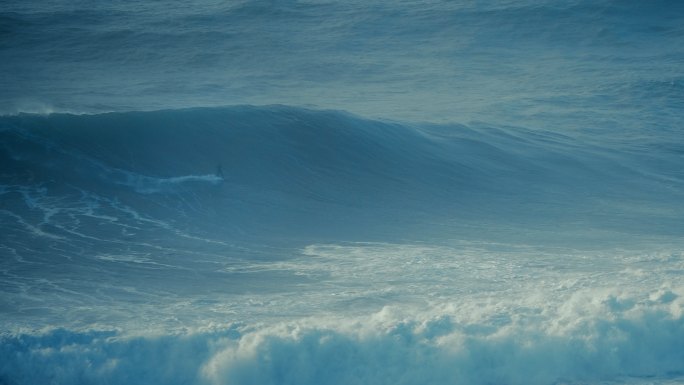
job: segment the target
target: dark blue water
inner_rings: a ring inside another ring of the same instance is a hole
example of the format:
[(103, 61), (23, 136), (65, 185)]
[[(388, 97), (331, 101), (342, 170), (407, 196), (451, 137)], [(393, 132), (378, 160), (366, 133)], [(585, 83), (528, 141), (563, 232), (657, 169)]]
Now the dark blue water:
[(4, 2), (0, 9), (0, 384), (582, 384), (679, 384), (684, 372), (684, 237), (684, 5), (670, 1), (498, 1), (471, 2), (240, 1), (220, 2)]

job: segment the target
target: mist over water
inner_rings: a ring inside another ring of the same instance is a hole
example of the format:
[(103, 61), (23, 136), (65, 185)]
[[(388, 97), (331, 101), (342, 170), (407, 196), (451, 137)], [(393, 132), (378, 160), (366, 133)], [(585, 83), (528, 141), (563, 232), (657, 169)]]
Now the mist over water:
[(472, 2), (240, 1), (216, 2), (6, 2), (0, 5), (0, 384), (677, 384), (684, 383), (684, 129), (684, 6), (671, 1), (491, 1)]

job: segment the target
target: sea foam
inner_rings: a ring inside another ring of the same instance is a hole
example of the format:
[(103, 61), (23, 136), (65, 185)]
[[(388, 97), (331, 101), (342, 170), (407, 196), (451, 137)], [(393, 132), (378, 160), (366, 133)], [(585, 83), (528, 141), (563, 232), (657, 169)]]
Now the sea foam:
[(2, 361), (0, 378), (5, 384), (26, 383), (86, 384), (104, 383), (119, 384), (138, 382), (149, 384), (469, 384), (532, 384), (621, 382), (626, 383), (659, 383), (683, 376), (684, 306), (681, 286), (625, 296), (622, 292), (588, 290), (575, 293), (566, 301), (550, 305), (539, 302), (536, 307), (515, 307), (515, 302), (471, 304), (463, 307), (437, 306), (430, 309), (413, 309), (389, 306), (376, 313), (360, 317), (330, 317), (303, 319), (265, 326), (237, 324), (170, 335), (125, 336), (115, 332), (78, 332), (60, 329), (40, 333), (4, 335), (1, 340)]

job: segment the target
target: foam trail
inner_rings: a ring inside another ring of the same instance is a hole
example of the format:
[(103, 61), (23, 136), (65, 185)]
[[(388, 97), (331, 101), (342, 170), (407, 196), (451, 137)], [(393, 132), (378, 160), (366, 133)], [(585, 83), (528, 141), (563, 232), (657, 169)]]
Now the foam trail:
[(202, 175), (188, 175), (165, 178), (157, 178), (124, 172), (125, 176), (125, 181), (117, 182), (119, 184), (125, 185), (134, 188), (138, 193), (148, 194), (170, 192), (175, 188), (184, 184), (199, 183), (206, 183), (212, 185), (218, 185), (225, 181), (223, 178), (217, 175), (210, 174)]

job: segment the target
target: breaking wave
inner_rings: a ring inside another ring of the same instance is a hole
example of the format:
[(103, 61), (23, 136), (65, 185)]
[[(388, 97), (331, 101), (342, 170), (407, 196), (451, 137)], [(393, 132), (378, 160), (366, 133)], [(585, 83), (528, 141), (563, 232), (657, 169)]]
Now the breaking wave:
[(116, 331), (94, 331), (76, 332), (60, 329), (34, 334), (4, 335), (1, 339), (0, 381), (7, 385), (28, 383), (93, 384), (97, 383), (126, 384), (132, 381), (149, 384), (366, 384), (494, 384), (527, 385), (591, 383), (657, 383), (682, 377), (684, 329), (684, 303), (680, 287), (633, 295), (616, 292), (579, 291), (561, 303), (513, 309), (514, 303), (493, 303), (452, 308), (423, 309), (419, 314), (389, 307), (368, 317), (340, 319), (311, 319), (265, 327), (235, 324), (215, 330), (193, 331), (176, 335), (122, 336)]

